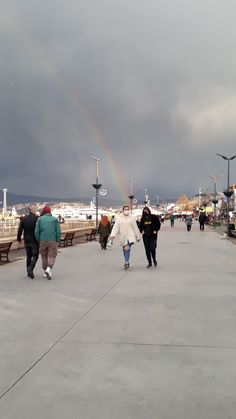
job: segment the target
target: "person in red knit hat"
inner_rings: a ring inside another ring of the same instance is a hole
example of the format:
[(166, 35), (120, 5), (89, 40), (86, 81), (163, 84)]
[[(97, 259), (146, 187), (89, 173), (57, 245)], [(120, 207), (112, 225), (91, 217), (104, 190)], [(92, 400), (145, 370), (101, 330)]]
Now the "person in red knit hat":
[(42, 215), (47, 214), (51, 214), (51, 208), (49, 206), (45, 205), (42, 211)]
[(49, 281), (52, 277), (52, 269), (54, 265), (57, 254), (58, 245), (60, 241), (61, 235), (61, 230), (59, 221), (56, 217), (52, 216), (50, 207), (46, 205), (42, 211), (42, 216), (38, 218), (35, 229), (35, 235), (36, 239), (39, 243), (39, 250), (41, 255), (42, 261), (42, 266), (44, 271), (44, 275)]

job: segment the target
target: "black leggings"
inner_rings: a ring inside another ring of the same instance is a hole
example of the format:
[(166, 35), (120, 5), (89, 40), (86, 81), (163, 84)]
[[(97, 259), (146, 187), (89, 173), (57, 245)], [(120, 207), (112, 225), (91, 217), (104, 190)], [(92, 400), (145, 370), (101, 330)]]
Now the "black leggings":
[(109, 235), (106, 236), (102, 238), (104, 239), (100, 240), (101, 247), (104, 249), (106, 249), (109, 236)]
[(156, 255), (157, 239), (154, 239), (149, 236), (146, 236), (144, 233), (143, 238), (143, 240), (146, 253), (147, 259), (149, 264), (152, 264), (152, 258), (154, 263), (156, 260)]

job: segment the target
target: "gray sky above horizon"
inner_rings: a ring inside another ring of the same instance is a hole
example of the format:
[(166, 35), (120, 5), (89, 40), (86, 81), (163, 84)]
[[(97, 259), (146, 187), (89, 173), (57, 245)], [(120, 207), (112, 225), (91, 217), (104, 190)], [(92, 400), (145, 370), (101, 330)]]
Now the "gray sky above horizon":
[[(176, 197), (184, 193), (191, 195), (197, 193), (200, 185), (213, 187), (206, 174), (225, 175), (219, 182), (219, 189), (226, 185), (227, 163), (214, 154), (219, 153), (229, 156), (236, 154), (236, 60), (234, 52), (236, 33), (235, 19), (236, 13), (236, 3), (230, 0), (226, 3), (219, 0), (124, 0), (66, 0), (49, 0), (41, 2), (34, 0), (5, 0), (0, 3), (0, 47), (1, 51), (0, 78), (1, 99), (0, 104), (0, 187), (6, 187), (13, 193), (59, 197), (94, 196), (91, 186), (95, 177), (95, 165), (88, 155), (100, 156), (100, 178), (111, 198), (121, 198), (121, 177), (128, 187), (130, 177), (134, 178), (134, 189), (136, 194), (148, 186), (150, 193), (166, 197)], [(236, 183), (236, 160), (231, 163), (231, 181)]]

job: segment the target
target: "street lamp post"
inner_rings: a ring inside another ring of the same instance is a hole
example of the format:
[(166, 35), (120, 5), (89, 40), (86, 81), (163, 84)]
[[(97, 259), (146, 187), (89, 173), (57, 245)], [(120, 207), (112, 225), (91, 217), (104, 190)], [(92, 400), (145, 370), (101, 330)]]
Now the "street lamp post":
[(218, 200), (216, 196), (217, 193), (216, 188), (216, 183), (218, 179), (222, 176), (224, 175), (217, 176), (211, 175), (207, 175), (213, 180), (214, 184), (214, 200), (213, 198), (212, 202), (214, 205), (214, 230), (216, 227), (216, 206), (218, 202)]
[(132, 215), (133, 205), (133, 201), (134, 197), (133, 190), (133, 179), (130, 179), (130, 195), (128, 196), (130, 200), (130, 209)]
[(201, 187), (199, 187), (199, 192), (198, 199), (199, 203), (198, 201), (199, 212), (200, 212), (201, 200)]
[(148, 188), (144, 188), (145, 197), (144, 204), (147, 205), (148, 203), (148, 193), (147, 195)]
[(202, 191), (205, 191), (205, 196), (208, 189), (209, 189), (208, 187), (200, 186), (199, 189), (199, 212), (200, 214), (201, 201)]
[(3, 219), (6, 215), (7, 217), (7, 188), (3, 188), (2, 190), (3, 194), (3, 200), (2, 215)]
[(231, 197), (233, 193), (234, 192), (229, 190), (230, 182), (230, 161), (235, 159), (236, 157), (236, 155), (230, 156), (232, 157), (227, 157), (223, 155), (216, 153), (217, 156), (219, 156), (228, 162), (227, 179), (227, 189), (228, 190), (224, 191), (224, 194), (227, 198), (227, 235), (228, 239), (230, 236), (229, 219), (229, 201), (230, 195)]
[(92, 156), (88, 156), (92, 159), (96, 161), (96, 183), (92, 185), (93, 187), (96, 191), (96, 229), (98, 229), (98, 194), (99, 190), (102, 186), (102, 184), (99, 184), (98, 181), (98, 170), (100, 159), (98, 157)]

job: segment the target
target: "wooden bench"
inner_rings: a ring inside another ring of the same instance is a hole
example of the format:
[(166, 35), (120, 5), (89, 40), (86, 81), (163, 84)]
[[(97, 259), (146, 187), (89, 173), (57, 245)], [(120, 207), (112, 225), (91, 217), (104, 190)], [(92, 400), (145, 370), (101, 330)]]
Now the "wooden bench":
[(96, 240), (97, 229), (92, 229), (90, 233), (85, 233), (86, 237), (87, 242), (88, 241), (91, 241)]
[(7, 242), (3, 243), (0, 243), (0, 262), (5, 261), (5, 262), (9, 262), (9, 258), (8, 257), (11, 246), (13, 242)]
[(60, 247), (74, 246), (73, 245), (73, 241), (75, 234), (75, 232), (69, 232), (67, 233), (66, 233), (64, 237), (60, 239), (59, 246)]

